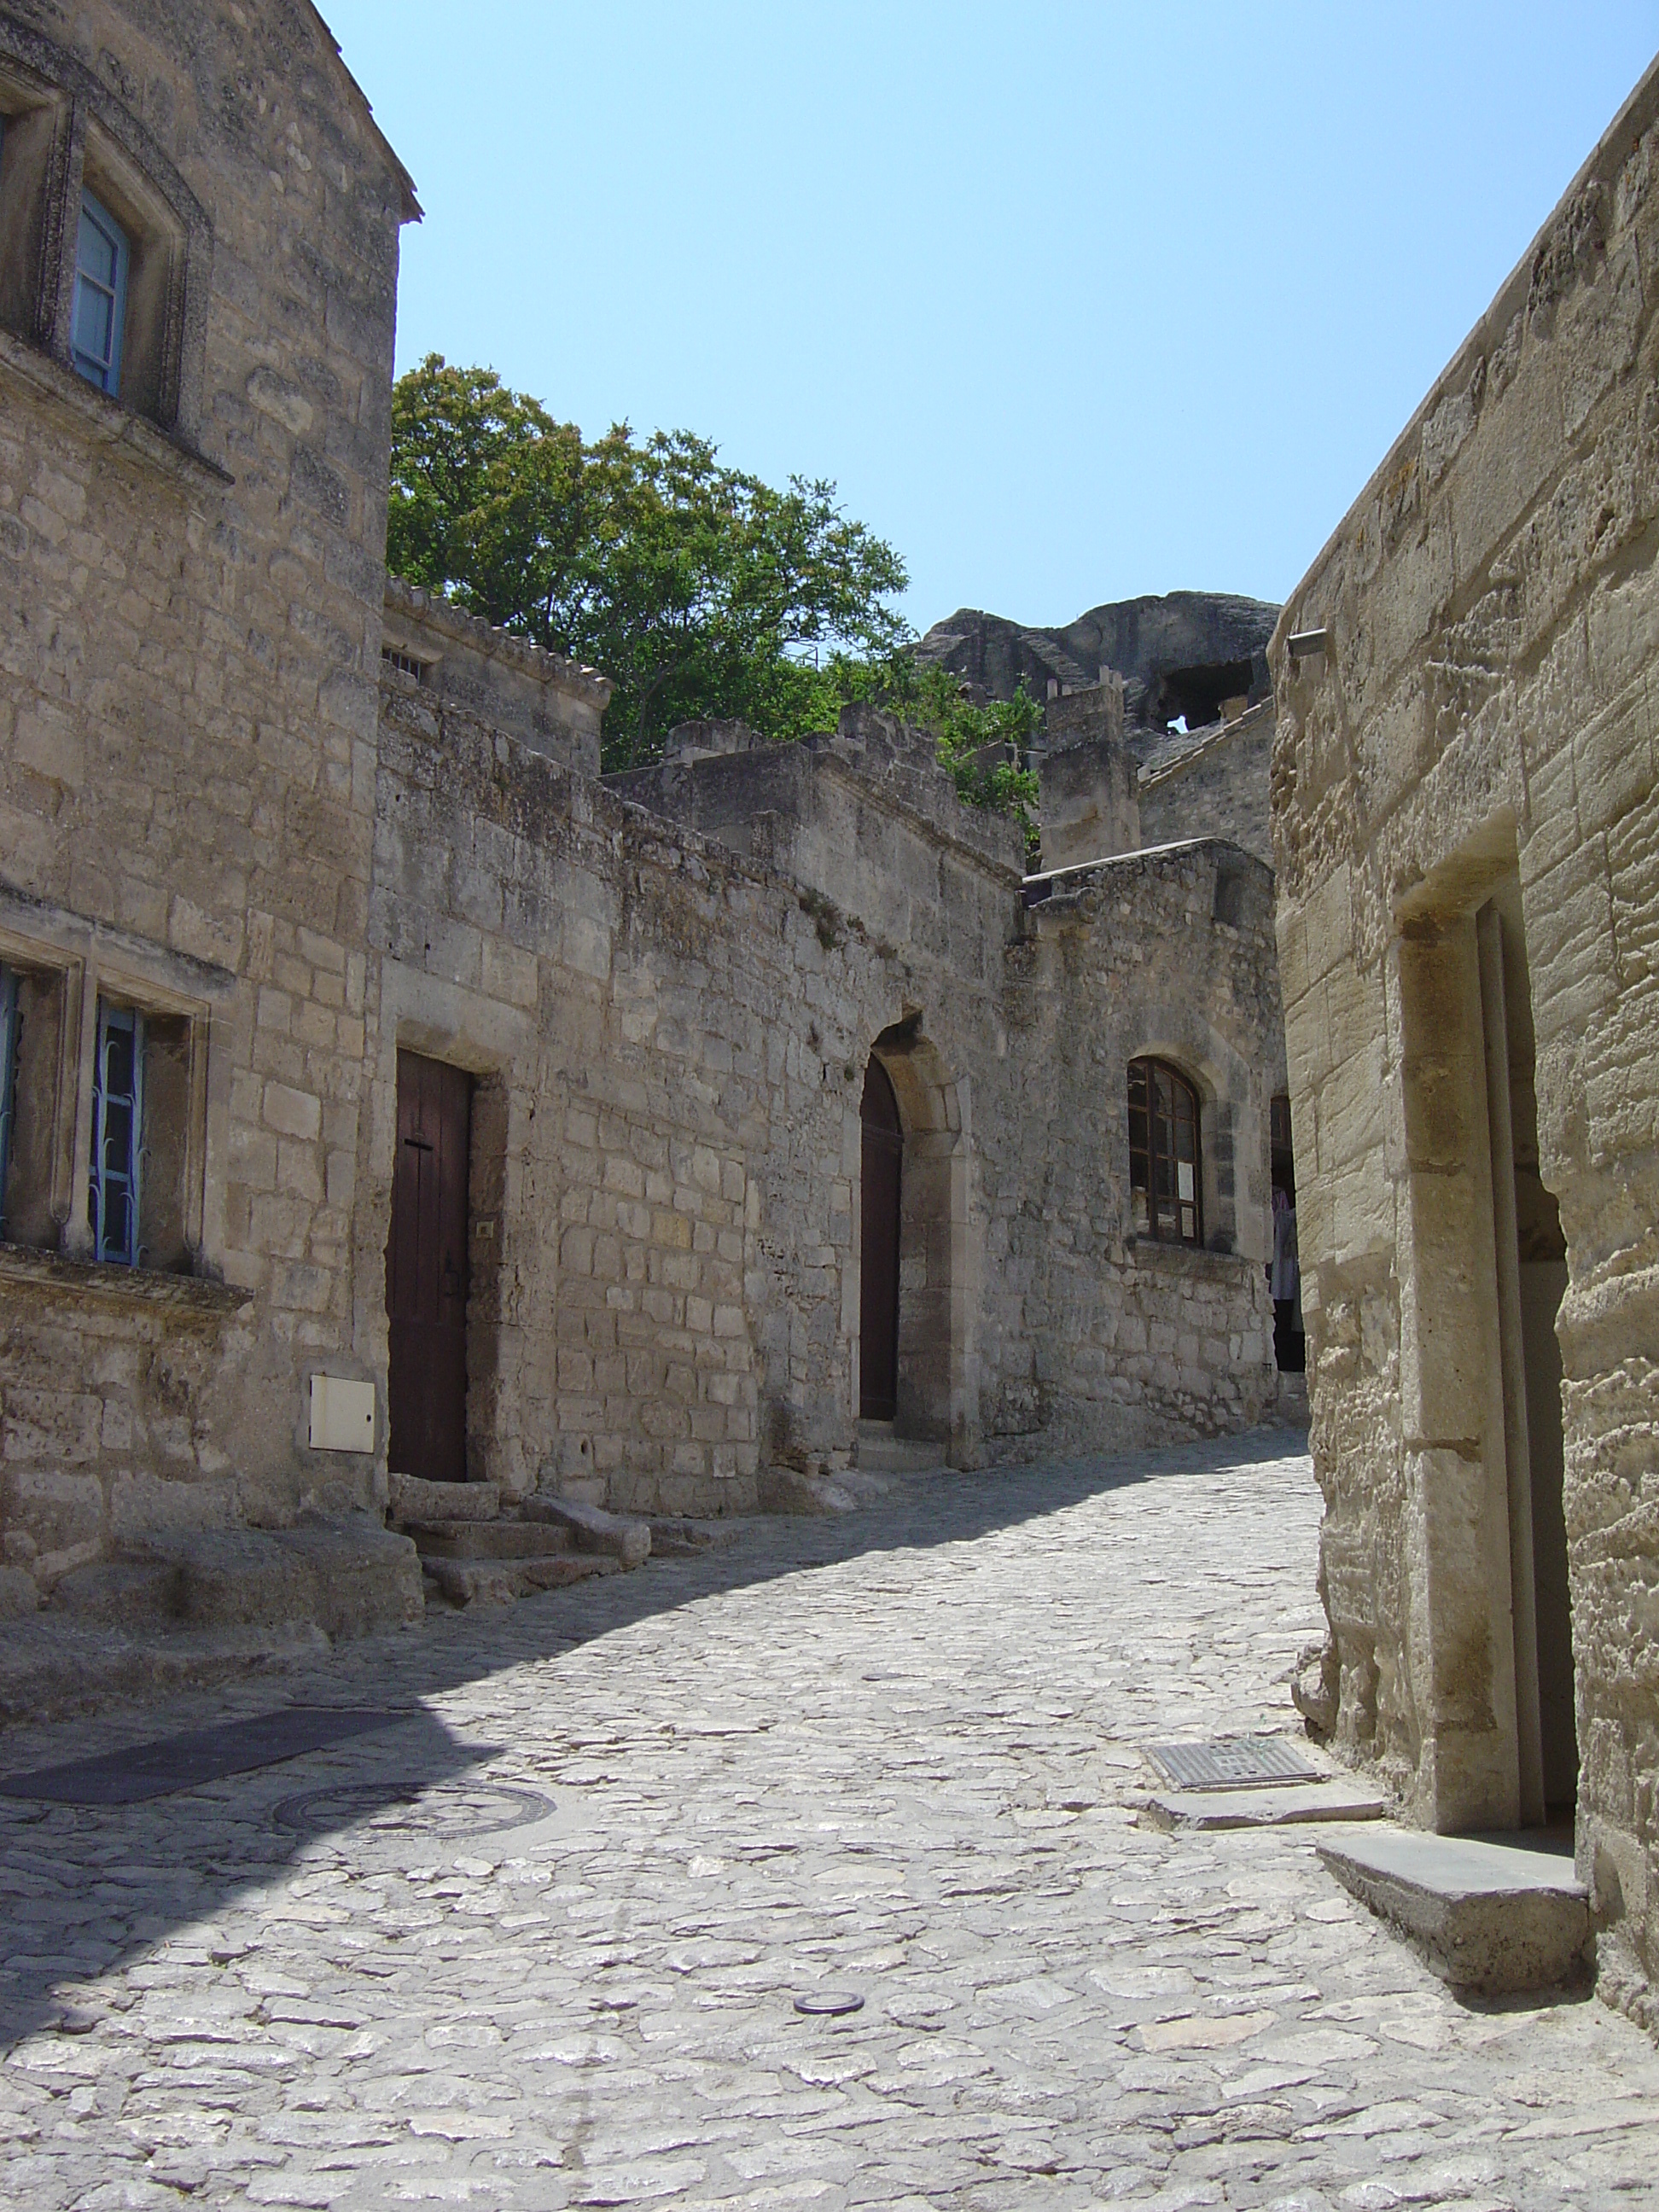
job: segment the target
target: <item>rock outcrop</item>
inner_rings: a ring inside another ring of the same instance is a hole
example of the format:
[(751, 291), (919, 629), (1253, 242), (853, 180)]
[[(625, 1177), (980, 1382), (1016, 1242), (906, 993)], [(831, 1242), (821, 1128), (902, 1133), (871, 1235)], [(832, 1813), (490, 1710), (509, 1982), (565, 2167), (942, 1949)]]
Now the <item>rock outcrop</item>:
[(1276, 606), (1232, 594), (1180, 592), (1098, 605), (1061, 629), (1033, 628), (978, 610), (962, 609), (930, 629), (917, 647), (918, 658), (944, 665), (987, 697), (1012, 698), (1022, 679), (1030, 696), (1040, 700), (1097, 685), (1109, 669), (1124, 679), (1125, 738), (1138, 758), (1145, 760), (1178, 720), (1192, 730), (1218, 722), (1228, 702), (1255, 702), (1270, 694), (1264, 651), (1279, 611)]

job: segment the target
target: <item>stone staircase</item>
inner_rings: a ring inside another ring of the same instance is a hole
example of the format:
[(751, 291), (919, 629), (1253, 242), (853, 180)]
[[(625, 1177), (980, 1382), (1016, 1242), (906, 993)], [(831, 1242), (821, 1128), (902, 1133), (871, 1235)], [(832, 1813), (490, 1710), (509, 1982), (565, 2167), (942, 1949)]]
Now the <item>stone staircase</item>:
[(503, 1603), (595, 1576), (623, 1571), (642, 1564), (652, 1550), (650, 1526), (576, 1501), (539, 1494), (504, 1501), (495, 1484), (436, 1482), (392, 1473), (388, 1522), (412, 1540), (418, 1553), (428, 1595), (454, 1605)]

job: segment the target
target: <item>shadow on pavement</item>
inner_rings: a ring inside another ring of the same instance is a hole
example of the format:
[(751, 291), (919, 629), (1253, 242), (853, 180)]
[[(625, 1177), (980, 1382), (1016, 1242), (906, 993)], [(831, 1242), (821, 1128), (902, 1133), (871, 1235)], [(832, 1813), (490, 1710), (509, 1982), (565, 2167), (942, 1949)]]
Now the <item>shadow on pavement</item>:
[(109, 1995), (78, 1993), (187, 1929), (191, 1941), (168, 1955), (191, 1971), (240, 1955), (214, 1923), (216, 1914), (263, 1890), (283, 1899), (304, 1855), (348, 1847), (367, 1875), (449, 1863), (470, 1844), (500, 1859), (520, 1851), (552, 1855), (558, 1808), (538, 1760), (568, 1749), (552, 1717), (542, 1743), (506, 1745), (465, 1740), (422, 1703), (505, 1669), (551, 1660), (655, 1615), (736, 1589), (872, 1554), (967, 1542), (1066, 1510), (1102, 1492), (1193, 1472), (1222, 1472), (1299, 1455), (1306, 1441), (1294, 1431), (1277, 1429), (1132, 1456), (896, 1480), (891, 1495), (853, 1514), (818, 1518), (762, 1518), (740, 1524), (730, 1542), (694, 1558), (647, 1561), (643, 1568), (527, 1599), (511, 1607), (437, 1617), (425, 1627), (343, 1646), (318, 1659), (160, 1707), (128, 1705), (96, 1719), (14, 1731), (0, 1746), (9, 1790), (49, 1768), (121, 1751), (167, 1759), (156, 1740), (295, 1707), (398, 1707), (388, 1725), (318, 1749), (132, 1802), (61, 1802), (0, 1794), (0, 1909), (9, 1937), (0, 1968), (0, 2048), (48, 2028), (70, 2037), (94, 2027)]

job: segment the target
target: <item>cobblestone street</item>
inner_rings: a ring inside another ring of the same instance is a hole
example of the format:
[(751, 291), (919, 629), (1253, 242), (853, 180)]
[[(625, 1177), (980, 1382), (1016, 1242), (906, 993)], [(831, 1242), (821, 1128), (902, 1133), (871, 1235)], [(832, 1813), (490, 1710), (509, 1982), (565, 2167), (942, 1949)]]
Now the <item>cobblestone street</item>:
[[(1306, 1830), (1167, 1835), (1138, 1821), (1149, 1740), (1294, 1726), (1286, 1680), (1300, 1644), (1316, 1633), (1316, 1490), (1285, 1433), (1107, 1464), (912, 1480), (854, 1516), (750, 1524), (729, 1547), (359, 1646), (236, 1692), (10, 1737), (3, 1750), (12, 1772), (293, 1701), (421, 1707), (415, 1719), (340, 1747), (123, 1809), (75, 1809), (0, 1799), (6, 1890), (3, 2197), (21, 2208), (266, 2204), (1070, 2207), (1100, 2203), (1323, 2208), (1659, 2203), (1659, 2052), (1590, 1997), (1483, 2007), (1459, 2002), (1321, 1870)], [(793, 1999), (833, 1988), (863, 1995), (844, 2017), (801, 2015)]]

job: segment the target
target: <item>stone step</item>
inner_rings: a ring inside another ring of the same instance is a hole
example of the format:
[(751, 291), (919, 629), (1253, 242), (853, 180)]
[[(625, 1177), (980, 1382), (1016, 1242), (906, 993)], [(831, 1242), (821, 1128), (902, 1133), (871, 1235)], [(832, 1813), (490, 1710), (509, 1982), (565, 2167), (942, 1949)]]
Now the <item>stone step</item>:
[(444, 1598), (455, 1605), (510, 1603), (538, 1592), (562, 1587), (589, 1577), (621, 1571), (617, 1562), (605, 1555), (565, 1552), (536, 1557), (486, 1560), (474, 1560), (432, 1558), (424, 1562), (426, 1574)]
[(741, 1521), (708, 1521), (684, 1516), (654, 1516), (649, 1519), (653, 1558), (699, 1557), (733, 1542), (741, 1532)]
[(568, 1532), (559, 1528), (532, 1525), (515, 1520), (489, 1522), (412, 1522), (403, 1524), (422, 1559), (514, 1559), (568, 1553), (572, 1548)]
[(929, 1472), (945, 1466), (945, 1445), (936, 1441), (904, 1437), (896, 1435), (891, 1424), (862, 1421), (858, 1424), (857, 1468), (863, 1473), (902, 1474)]
[(830, 1515), (854, 1511), (858, 1502), (836, 1477), (825, 1474), (804, 1473), (786, 1467), (762, 1468), (757, 1484), (759, 1504), (764, 1513), (783, 1515)]
[(1320, 1839), (1315, 1848), (1326, 1868), (1363, 1903), (1410, 1938), (1431, 1969), (1453, 1985), (1486, 1996), (1538, 1990), (1575, 1981), (1587, 1970), (1592, 1932), (1586, 1889), (1577, 1878), (1571, 1856), (1556, 1849), (1528, 1849), (1483, 1838), (1448, 1837), (1381, 1826)]
[(499, 1516), (501, 1488), (495, 1482), (441, 1482), (399, 1473), (388, 1474), (390, 1514), (399, 1522), (490, 1521)]
[(313, 1626), (332, 1638), (376, 1633), (419, 1618), (422, 1601), (420, 1565), (413, 1543), (362, 1516), (343, 1521), (307, 1523), (281, 1530), (231, 1529), (149, 1539), (128, 1547), (115, 1559), (80, 1569), (59, 1580), (52, 1595), (51, 1609), (106, 1627), (285, 1630)]
[(650, 1524), (644, 1520), (613, 1515), (601, 1508), (568, 1498), (538, 1494), (525, 1498), (520, 1510), (525, 1522), (558, 1530), (580, 1551), (613, 1557), (626, 1570), (642, 1565), (653, 1548)]
[(1208, 1831), (1317, 1823), (1349, 1823), (1384, 1819), (1395, 1808), (1393, 1800), (1382, 1791), (1334, 1775), (1306, 1784), (1206, 1790), (1158, 1790), (1150, 1796), (1147, 1809), (1152, 1825), (1169, 1830)]

